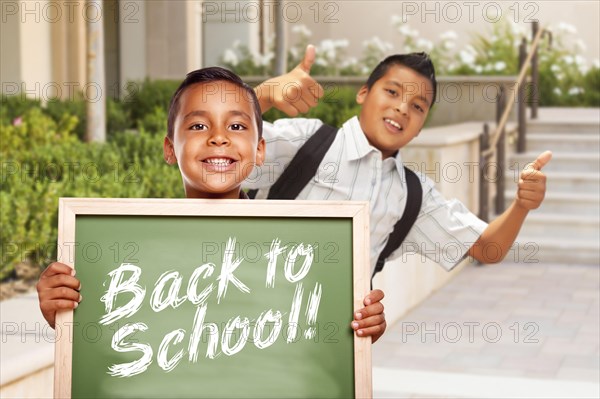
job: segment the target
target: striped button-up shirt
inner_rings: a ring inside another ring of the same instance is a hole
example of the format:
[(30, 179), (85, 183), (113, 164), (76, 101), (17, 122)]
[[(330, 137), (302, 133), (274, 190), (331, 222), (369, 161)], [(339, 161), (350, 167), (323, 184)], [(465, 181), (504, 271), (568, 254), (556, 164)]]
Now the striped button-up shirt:
[[(371, 266), (373, 270), (395, 224), (402, 216), (406, 203), (406, 185), (405, 174), (400, 153), (384, 160), (380, 151), (370, 145), (360, 126), (358, 118), (354, 117), (344, 123), (318, 169), (315, 178), (310, 181), (296, 198), (302, 200), (341, 200), (370, 201)], [(449, 270), (461, 261), (470, 247), (488, 225), (473, 214), (458, 200), (447, 200), (435, 189), (432, 180), (420, 174), (423, 190), (422, 206), (417, 220), (400, 248), (390, 255), (388, 261), (408, 252), (419, 252)], [(243, 185), (244, 188), (259, 189), (255, 199), (266, 199), (269, 190), (299, 149), (322, 124), (321, 120), (295, 118), (279, 120), (272, 124), (265, 121), (263, 135), (266, 141), (266, 156), (264, 166), (256, 168)]]

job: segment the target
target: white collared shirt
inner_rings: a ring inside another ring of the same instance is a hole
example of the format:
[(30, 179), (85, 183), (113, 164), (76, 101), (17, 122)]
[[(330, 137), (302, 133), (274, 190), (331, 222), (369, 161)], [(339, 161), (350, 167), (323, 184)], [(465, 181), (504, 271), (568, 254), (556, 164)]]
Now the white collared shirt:
[[(405, 172), (400, 153), (383, 161), (381, 152), (369, 144), (356, 116), (344, 123), (320, 165), (315, 178), (310, 181), (296, 198), (302, 200), (341, 200), (370, 201), (371, 267), (373, 271), (378, 258), (395, 224), (403, 214), (406, 203), (406, 187)], [(398, 258), (404, 251), (421, 253), (449, 270), (461, 261), (470, 247), (488, 225), (479, 219), (457, 200), (447, 200), (434, 188), (433, 181), (419, 173), (423, 189), (423, 202), (418, 218), (401, 247), (389, 256), (388, 260)], [(244, 189), (259, 189), (255, 199), (266, 199), (269, 190), (300, 148), (323, 124), (320, 120), (296, 118), (278, 120), (272, 124), (264, 121), (263, 136), (266, 141), (265, 165), (256, 168), (243, 185)]]

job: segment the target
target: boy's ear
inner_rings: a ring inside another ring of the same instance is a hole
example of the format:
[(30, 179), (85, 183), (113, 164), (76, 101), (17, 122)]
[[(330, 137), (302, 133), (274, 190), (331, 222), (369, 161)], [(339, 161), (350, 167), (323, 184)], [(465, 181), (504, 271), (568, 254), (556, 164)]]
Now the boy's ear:
[(256, 155), (255, 162), (256, 166), (261, 166), (264, 164), (265, 154), (265, 150), (266, 144), (264, 138), (261, 137), (258, 142)]
[(359, 90), (357, 93), (356, 98), (356, 102), (361, 105), (362, 105), (367, 94), (369, 89), (368, 88), (366, 85), (363, 85)]
[(165, 136), (163, 144), (163, 152), (164, 160), (170, 165), (176, 164), (177, 162), (174, 151), (173, 144), (171, 140), (168, 136)]

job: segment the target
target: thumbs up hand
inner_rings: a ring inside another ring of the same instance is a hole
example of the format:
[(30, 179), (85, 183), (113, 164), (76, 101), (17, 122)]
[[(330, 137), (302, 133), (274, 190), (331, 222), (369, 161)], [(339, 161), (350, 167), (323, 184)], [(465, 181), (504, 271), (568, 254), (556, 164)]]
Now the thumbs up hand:
[(286, 74), (280, 76), (266, 81), (255, 88), (261, 107), (263, 113), (272, 107), (274, 107), (293, 117), (301, 113), (306, 113), (311, 108), (317, 105), (318, 99), (322, 97), (324, 93), (323, 88), (310, 75), (310, 70), (315, 60), (316, 52), (314, 45), (308, 45), (303, 60), (291, 71)]
[(541, 204), (544, 198), (546, 189), (546, 176), (541, 170), (550, 160), (552, 157), (552, 152), (548, 151), (545, 151), (537, 157), (535, 161), (527, 165), (520, 174), (520, 178), (518, 184), (518, 188), (516, 198), (517, 205), (527, 210), (532, 210), (538, 208)]

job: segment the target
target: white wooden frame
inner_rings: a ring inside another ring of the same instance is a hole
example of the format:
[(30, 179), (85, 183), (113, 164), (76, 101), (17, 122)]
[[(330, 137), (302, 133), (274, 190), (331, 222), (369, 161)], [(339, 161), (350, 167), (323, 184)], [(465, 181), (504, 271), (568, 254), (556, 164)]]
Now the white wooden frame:
[[(60, 198), (59, 203), (58, 248), (61, 262), (74, 268), (75, 246), (75, 223), (77, 215), (137, 215), (160, 216), (213, 216), (234, 217), (239, 216), (353, 218), (353, 287), (354, 309), (362, 308), (364, 296), (369, 292), (370, 283), (369, 234), (368, 202), (300, 201), (252, 200), (158, 199), (107, 199), (85, 198)], [(73, 314), (73, 310), (56, 313), (56, 328), (59, 332), (55, 347), (54, 398), (71, 398), (72, 366)], [(371, 338), (354, 338), (355, 372), (355, 398), (372, 398), (371, 359)]]

